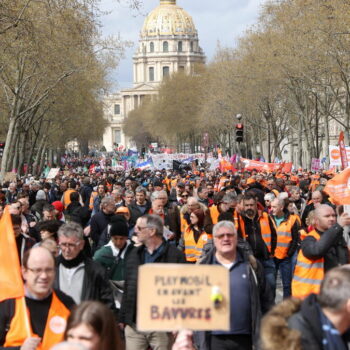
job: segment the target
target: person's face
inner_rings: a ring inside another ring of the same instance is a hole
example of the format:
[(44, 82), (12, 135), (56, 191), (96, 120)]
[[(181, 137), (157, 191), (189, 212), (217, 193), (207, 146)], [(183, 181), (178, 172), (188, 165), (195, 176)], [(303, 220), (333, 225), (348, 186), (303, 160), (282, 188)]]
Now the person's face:
[(55, 218), (55, 211), (53, 210), (51, 211), (43, 211), (43, 220), (45, 221), (54, 220)]
[(100, 195), (100, 196), (104, 194), (105, 192), (104, 186), (103, 185), (99, 185), (97, 189), (98, 195)]
[(194, 225), (198, 224), (198, 220), (199, 221), (197, 216), (193, 213), (191, 213), (190, 218), (191, 224)]
[(180, 196), (185, 190), (185, 188), (183, 187), (177, 187), (177, 192)]
[(46, 230), (41, 230), (40, 233), (41, 239), (44, 240), (53, 236), (55, 234)]
[(298, 201), (300, 198), (300, 191), (293, 190), (291, 193), (291, 199), (294, 201)]
[(146, 197), (144, 193), (145, 192), (140, 191), (142, 192), (136, 192), (136, 199), (137, 203), (142, 204), (145, 202)]
[(124, 247), (127, 241), (128, 237), (122, 236), (118, 236), (118, 235), (116, 236), (112, 236), (111, 239), (112, 242), (116, 248), (121, 249)]
[(125, 188), (127, 189), (131, 189), (132, 183), (132, 181), (130, 180), (126, 180), (125, 183)]
[(265, 202), (265, 206), (268, 208), (272, 207), (271, 206), (271, 201), (267, 199), (265, 199), (264, 202)]
[(9, 210), (10, 214), (19, 215), (21, 214), (21, 203), (15, 202), (17, 203), (14, 203), (10, 204)]
[(221, 227), (216, 233), (214, 236), (214, 244), (218, 253), (223, 255), (224, 254), (231, 253), (235, 251), (237, 246), (237, 236), (236, 231), (225, 227)]
[(278, 201), (274, 200), (273, 200), (271, 204), (271, 208), (273, 215), (277, 216), (281, 214), (282, 212), (283, 214), (283, 208), (279, 203)]
[(67, 190), (67, 186), (66, 183), (61, 183), (59, 187), (61, 192), (63, 192)]
[(31, 253), (27, 263), (27, 268), (22, 267), (22, 274), (25, 281), (26, 287), (30, 293), (34, 296), (38, 298), (42, 298), (46, 297), (49, 293), (52, 287), (54, 281), (55, 275), (55, 265), (54, 260), (50, 253), (44, 248), (35, 248)]
[(336, 223), (336, 216), (335, 212), (333, 208), (329, 206), (324, 206), (326, 207), (320, 208), (319, 215), (315, 217), (315, 224), (316, 228), (322, 232), (326, 231)]
[(254, 199), (250, 199), (248, 200), (244, 200), (243, 203), (244, 210), (246, 214), (250, 217), (252, 217), (256, 215), (257, 209), (256, 201)]
[(190, 195), (186, 192), (184, 192), (181, 194), (182, 202), (186, 204), (189, 196)]
[(151, 229), (147, 227), (146, 219), (142, 218), (139, 218), (136, 222), (135, 228), (135, 232), (137, 236), (138, 240), (141, 244), (145, 244), (147, 242), (151, 235), (150, 234)]
[(59, 245), (61, 249), (62, 255), (66, 260), (71, 260), (77, 257), (79, 253), (83, 250), (84, 244), (84, 240), (80, 239), (76, 237), (70, 237), (60, 236), (59, 239)]
[(314, 204), (317, 204), (322, 202), (322, 196), (320, 192), (318, 191), (314, 192), (312, 194), (312, 199)]
[(13, 226), (13, 230), (16, 238), (17, 237), (21, 234), (21, 225), (14, 224)]
[(27, 198), (23, 198), (19, 199), (19, 201), (22, 205), (22, 211), (24, 212), (28, 210), (29, 208), (29, 202)]
[(67, 333), (67, 341), (74, 343), (77, 343), (82, 345), (88, 350), (99, 350), (100, 348), (100, 341), (101, 341), (100, 337), (94, 329), (90, 326), (84, 323), (82, 323), (77, 326), (68, 330)]
[(208, 197), (208, 191), (207, 189), (203, 189), (201, 193), (198, 193), (198, 196), (202, 199), (207, 199)]
[(107, 203), (109, 204), (105, 204), (103, 208), (103, 212), (108, 215), (115, 213), (116, 210), (115, 205), (114, 203)]
[(9, 191), (13, 193), (13, 191), (14, 193), (16, 189), (16, 185), (12, 183), (9, 185)]
[(167, 204), (168, 198), (166, 194), (164, 193), (158, 195), (158, 200), (162, 202), (163, 207)]
[(23, 184), (22, 187), (23, 192), (28, 192), (29, 190), (29, 184)]
[(274, 185), (274, 181), (269, 180), (267, 183), (266, 187), (271, 190), (272, 188), (273, 190)]
[(212, 185), (207, 185), (208, 195), (212, 195), (214, 193), (214, 189)]
[(158, 214), (163, 214), (164, 210), (164, 206), (163, 201), (162, 199), (155, 199), (152, 203), (152, 208), (154, 213), (160, 215)]
[(187, 204), (189, 211), (191, 212), (199, 208), (199, 204), (198, 202), (193, 200), (189, 200)]
[(130, 194), (127, 194), (124, 198), (125, 204), (126, 206), (130, 205), (133, 201), (134, 199), (134, 195)]

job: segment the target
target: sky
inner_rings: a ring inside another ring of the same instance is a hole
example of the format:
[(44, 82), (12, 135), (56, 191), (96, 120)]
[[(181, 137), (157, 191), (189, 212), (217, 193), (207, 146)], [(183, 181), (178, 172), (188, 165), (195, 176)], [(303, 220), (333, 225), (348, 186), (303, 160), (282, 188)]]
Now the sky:
[[(266, 0), (177, 0), (177, 5), (185, 9), (192, 17), (198, 32), (200, 45), (204, 51), (208, 62), (212, 60), (219, 42), (221, 46), (228, 47), (234, 47), (236, 40), (240, 35), (257, 21), (261, 4)], [(126, 50), (125, 57), (120, 63), (118, 69), (112, 72), (111, 78), (113, 85), (113, 90), (132, 86), (132, 56), (137, 47), (139, 38), (139, 33), (142, 27), (146, 15), (161, 3), (159, 0), (144, 0), (143, 5), (140, 11), (130, 9), (127, 4), (127, 0), (101, 0), (100, 9), (108, 13), (101, 17), (101, 30), (103, 36), (114, 35), (119, 35), (123, 39), (133, 42), (133, 47)]]

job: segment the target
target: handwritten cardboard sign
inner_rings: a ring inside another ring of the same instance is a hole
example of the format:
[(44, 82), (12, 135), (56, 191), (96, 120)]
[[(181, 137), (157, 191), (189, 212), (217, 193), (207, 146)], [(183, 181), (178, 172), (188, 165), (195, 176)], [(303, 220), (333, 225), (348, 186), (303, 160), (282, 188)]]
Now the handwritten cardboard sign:
[(52, 179), (54, 178), (59, 174), (60, 168), (51, 168), (47, 176), (47, 179)]
[[(144, 264), (139, 268), (138, 283), (137, 312), (137, 330), (142, 331), (174, 331), (183, 329), (200, 330), (229, 330), (230, 301), (229, 296), (229, 271), (222, 266), (216, 265), (163, 264)], [(216, 308), (211, 298), (213, 288), (218, 287), (223, 298), (221, 303)]]
[(6, 172), (4, 178), (4, 182), (16, 182), (17, 180), (17, 173), (10, 172)]

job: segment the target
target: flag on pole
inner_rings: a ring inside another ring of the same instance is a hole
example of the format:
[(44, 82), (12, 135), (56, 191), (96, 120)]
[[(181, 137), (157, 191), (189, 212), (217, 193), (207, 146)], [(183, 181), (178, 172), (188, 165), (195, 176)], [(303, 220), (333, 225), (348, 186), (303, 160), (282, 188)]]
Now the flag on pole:
[(22, 278), (19, 258), (10, 214), (8, 208), (6, 208), (0, 222), (0, 293), (0, 302), (6, 299), (15, 298), (19, 298), (24, 296), (24, 287)]
[(338, 174), (328, 181), (324, 189), (324, 190), (331, 198), (335, 204), (339, 205), (341, 204), (350, 205), (350, 168), (345, 169), (345, 170)]
[(342, 130), (340, 133), (338, 142), (339, 146), (340, 154), (341, 158), (342, 170), (343, 170), (348, 167), (347, 153), (346, 150), (344, 138), (344, 133)]

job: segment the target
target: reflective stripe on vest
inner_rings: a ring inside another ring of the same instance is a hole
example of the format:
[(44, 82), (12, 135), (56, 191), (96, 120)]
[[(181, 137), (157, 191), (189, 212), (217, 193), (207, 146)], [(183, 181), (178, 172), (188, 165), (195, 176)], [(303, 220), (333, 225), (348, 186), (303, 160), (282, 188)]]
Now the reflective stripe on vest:
[[(260, 230), (262, 238), (264, 241), (267, 247), (269, 252), (271, 253), (271, 232), (270, 228), (269, 217), (267, 213), (263, 212), (261, 216), (259, 218)], [(241, 228), (242, 236), (246, 241), (248, 235), (247, 234), (245, 230), (245, 224), (243, 219), (242, 216), (239, 216), (239, 221), (238, 219), (240, 230)]]
[[(66, 322), (69, 316), (70, 312), (62, 302), (58, 298), (54, 291), (52, 294), (52, 299), (42, 341), (36, 349), (39, 350), (48, 350), (54, 345), (62, 341), (66, 326)], [(12, 347), (21, 346), (28, 336), (26, 326), (25, 316), (26, 311), (30, 320), (29, 312), (24, 303), (22, 298), (15, 299), (15, 312), (10, 324), (10, 328), (6, 335), (4, 347)], [(36, 337), (30, 326), (31, 337)]]
[[(311, 293), (319, 294), (320, 285), (324, 277), (324, 258), (313, 260), (307, 258), (303, 255), (302, 250), (300, 250), (298, 256), (292, 282), (292, 296), (304, 299), (303, 298), (307, 297)], [(314, 237), (317, 241), (320, 239), (320, 235), (314, 230), (307, 235)]]
[(284, 259), (286, 258), (288, 254), (288, 250), (292, 241), (292, 233), (291, 233), (293, 225), (294, 225), (297, 218), (295, 215), (290, 215), (286, 221), (281, 222), (279, 226), (277, 227), (275, 221), (274, 224), (276, 228), (277, 238), (277, 243), (275, 251), (275, 257), (279, 259)]
[(195, 243), (193, 230), (188, 227), (185, 232), (184, 234), (184, 238), (185, 250), (186, 261), (195, 262), (200, 258), (203, 248), (212, 238), (212, 235), (207, 233), (203, 231), (199, 237), (197, 243), (196, 242)]

